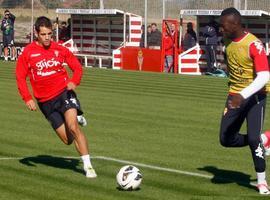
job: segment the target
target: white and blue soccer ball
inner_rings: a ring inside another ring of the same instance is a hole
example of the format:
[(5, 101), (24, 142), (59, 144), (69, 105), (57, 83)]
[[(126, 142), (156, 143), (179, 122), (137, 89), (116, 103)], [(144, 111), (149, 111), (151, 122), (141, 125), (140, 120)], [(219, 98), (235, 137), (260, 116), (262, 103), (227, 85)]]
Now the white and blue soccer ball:
[(117, 174), (116, 178), (117, 182), (117, 183), (121, 189), (126, 190), (136, 190), (140, 185), (142, 181), (142, 175), (140, 171), (137, 167), (130, 165), (126, 165), (121, 168)]

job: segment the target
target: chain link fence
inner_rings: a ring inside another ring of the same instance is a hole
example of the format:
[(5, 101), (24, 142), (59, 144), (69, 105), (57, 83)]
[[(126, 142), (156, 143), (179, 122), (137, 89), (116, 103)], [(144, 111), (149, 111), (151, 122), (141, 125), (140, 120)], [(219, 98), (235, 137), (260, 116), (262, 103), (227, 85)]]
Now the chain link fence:
[[(55, 12), (56, 8), (92, 9), (96, 9), (100, 7), (100, 0), (25, 0), (0, 0), (0, 17), (3, 18), (3, 14), (6, 9), (8, 9), (16, 16), (15, 29), (15, 42), (24, 43), (29, 42), (29, 34), (31, 31), (31, 20), (33, 14), (34, 20), (38, 16), (44, 15), (52, 19), (52, 21), (56, 20), (56, 14)], [(147, 0), (147, 19), (148, 23), (157, 22), (155, 23), (160, 24), (163, 17), (163, 1), (165, 2), (165, 18), (179, 19), (179, 14), (181, 9), (223, 9), (234, 5), (235, 0)], [(117, 9), (140, 15), (144, 17), (145, 13), (145, 0), (103, 0), (104, 8), (107, 9)], [(242, 9), (263, 10), (270, 12), (270, 0), (238, 0), (238, 7)], [(60, 21), (66, 21), (70, 16), (60, 15), (59, 18)], [(1, 31), (0, 36), (2, 39), (2, 33)], [(33, 3), (33, 11), (32, 8), (32, 1)]]

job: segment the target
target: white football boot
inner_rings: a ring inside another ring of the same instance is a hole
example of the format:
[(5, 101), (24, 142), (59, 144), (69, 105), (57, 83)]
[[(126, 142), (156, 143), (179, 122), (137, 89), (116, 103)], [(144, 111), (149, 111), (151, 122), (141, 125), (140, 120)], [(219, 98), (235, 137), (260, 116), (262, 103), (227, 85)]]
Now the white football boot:
[(89, 178), (96, 178), (97, 176), (96, 172), (95, 171), (92, 167), (89, 167), (85, 169), (84, 170), (86, 174), (86, 177)]
[(268, 183), (264, 184), (258, 184), (257, 187), (258, 189), (260, 194), (263, 195), (269, 195), (270, 193), (269, 188), (267, 184)]
[(77, 118), (79, 125), (83, 126), (83, 127), (87, 125), (87, 122), (84, 116), (82, 115), (78, 115)]

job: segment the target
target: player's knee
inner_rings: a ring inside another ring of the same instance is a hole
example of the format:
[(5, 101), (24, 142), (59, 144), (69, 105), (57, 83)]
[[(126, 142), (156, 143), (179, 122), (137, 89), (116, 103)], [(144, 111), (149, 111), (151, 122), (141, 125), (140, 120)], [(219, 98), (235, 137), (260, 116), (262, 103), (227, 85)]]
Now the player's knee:
[(71, 142), (71, 140), (62, 141), (65, 143), (63, 144), (70, 145), (73, 143), (73, 139)]
[(74, 139), (73, 137), (71, 138), (62, 139), (63, 143), (66, 145), (71, 145), (73, 143)]
[(69, 131), (70, 132), (74, 135), (75, 135), (80, 131), (79, 128), (78, 124), (74, 123), (72, 125), (71, 123), (68, 127)]
[(224, 139), (220, 140), (220, 144), (224, 147), (228, 147), (228, 142), (227, 144), (226, 140), (222, 140)]
[(69, 138), (66, 143), (66, 145), (71, 145), (73, 143), (74, 139), (75, 138)]
[(220, 138), (220, 144), (225, 147), (229, 147), (230, 145), (229, 141), (226, 137), (222, 136)]

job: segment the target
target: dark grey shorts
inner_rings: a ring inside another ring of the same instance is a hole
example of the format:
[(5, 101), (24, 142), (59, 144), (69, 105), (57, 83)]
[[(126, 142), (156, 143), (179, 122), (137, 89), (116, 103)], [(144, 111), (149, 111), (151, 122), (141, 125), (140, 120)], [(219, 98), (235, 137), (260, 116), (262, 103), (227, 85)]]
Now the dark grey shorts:
[(38, 104), (40, 109), (44, 115), (51, 124), (54, 129), (58, 128), (65, 122), (64, 115), (65, 112), (70, 109), (73, 108), (77, 109), (78, 115), (82, 115), (83, 113), (81, 109), (79, 100), (78, 100), (75, 92), (71, 90), (65, 90), (65, 91), (61, 93), (61, 94), (50, 100), (45, 102), (39, 102)]

